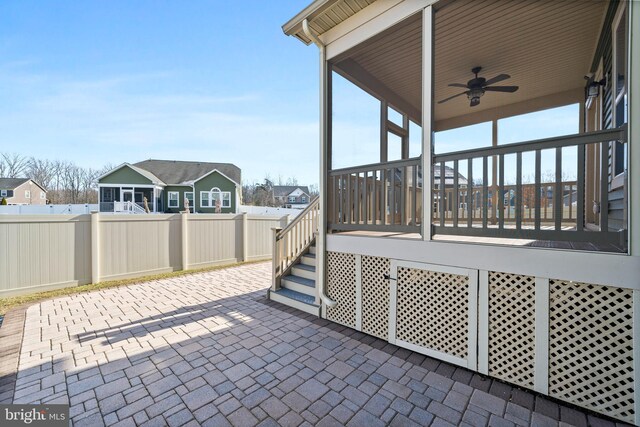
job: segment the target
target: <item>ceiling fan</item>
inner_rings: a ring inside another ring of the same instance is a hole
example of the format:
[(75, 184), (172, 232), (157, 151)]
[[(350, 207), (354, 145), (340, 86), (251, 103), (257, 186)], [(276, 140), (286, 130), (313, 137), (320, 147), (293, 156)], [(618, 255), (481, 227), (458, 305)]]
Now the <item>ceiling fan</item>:
[(466, 91), (439, 101), (438, 104), (441, 104), (462, 95), (466, 94), (470, 102), (470, 106), (473, 107), (479, 105), (480, 99), (486, 91), (505, 92), (513, 93), (518, 90), (519, 86), (489, 86), (492, 84), (500, 82), (508, 79), (511, 77), (506, 74), (501, 74), (488, 80), (482, 77), (478, 77), (478, 73), (481, 71), (482, 67), (476, 67), (471, 70), (475, 75), (475, 78), (468, 81), (467, 84), (454, 83), (447, 85), (451, 87), (459, 87), (468, 89)]

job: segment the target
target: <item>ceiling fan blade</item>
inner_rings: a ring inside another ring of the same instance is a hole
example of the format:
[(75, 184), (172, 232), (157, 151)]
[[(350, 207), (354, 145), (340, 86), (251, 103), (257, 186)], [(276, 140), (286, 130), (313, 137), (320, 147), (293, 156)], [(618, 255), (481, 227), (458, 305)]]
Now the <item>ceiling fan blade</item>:
[(480, 99), (478, 98), (472, 98), (470, 103), (470, 107), (473, 107), (479, 105), (480, 101)]
[(454, 87), (467, 88), (469, 87), (465, 84), (454, 83), (447, 85), (450, 87)]
[(506, 92), (513, 93), (511, 92), (515, 92), (520, 88), (517, 86), (494, 86), (490, 87), (485, 87), (484, 89), (485, 91)]
[(441, 104), (455, 98), (469, 93), (469, 91), (465, 91), (465, 92), (460, 93), (447, 98), (437, 102), (439, 103), (437, 104)]
[(493, 78), (485, 81), (484, 86), (486, 86), (503, 81), (510, 78), (510, 76), (506, 74), (501, 74), (497, 76), (496, 76)]

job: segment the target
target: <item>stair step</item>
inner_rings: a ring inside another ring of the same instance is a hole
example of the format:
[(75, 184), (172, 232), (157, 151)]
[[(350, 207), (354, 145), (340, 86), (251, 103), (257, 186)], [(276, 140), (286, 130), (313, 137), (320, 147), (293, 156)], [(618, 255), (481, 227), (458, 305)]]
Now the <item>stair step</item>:
[(294, 275), (286, 275), (281, 280), (281, 284), (283, 288), (295, 291), (313, 297), (315, 294), (315, 282), (316, 281)]
[(310, 266), (314, 266), (315, 268), (316, 263), (316, 259), (314, 254), (304, 254), (300, 259), (300, 263), (303, 264)]
[(311, 296), (285, 288), (282, 288), (274, 292), (269, 291), (269, 298), (272, 300), (314, 315), (319, 316), (320, 312), (320, 306), (315, 304), (315, 298)]
[(316, 252), (316, 246), (314, 245), (309, 247), (309, 253), (314, 254), (315, 256)]
[(316, 274), (316, 270), (315, 266), (311, 265), (303, 264), (299, 263), (294, 265), (291, 270), (292, 275), (298, 276), (307, 279), (311, 280), (315, 280)]

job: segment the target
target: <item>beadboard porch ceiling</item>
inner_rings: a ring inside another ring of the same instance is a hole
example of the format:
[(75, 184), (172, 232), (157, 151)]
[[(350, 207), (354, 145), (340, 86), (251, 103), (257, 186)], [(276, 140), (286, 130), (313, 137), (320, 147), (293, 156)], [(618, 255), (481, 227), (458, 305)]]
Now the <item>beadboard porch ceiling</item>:
[[(585, 87), (584, 77), (589, 71), (608, 1), (600, 0), (581, 1), (467, 0), (446, 2), (435, 14), (435, 120), (439, 121), (523, 102)], [(422, 20), (421, 14), (416, 14), (336, 59), (336, 71), (378, 96), (383, 96), (415, 119), (419, 119), (421, 108), (421, 42)], [(498, 84), (520, 86), (516, 93), (486, 93), (478, 106), (471, 108), (465, 95), (443, 104), (436, 103), (465, 89), (449, 87), (449, 83), (465, 83), (473, 77), (471, 69), (476, 66), (482, 66), (480, 76), (488, 79), (503, 73), (511, 75), (511, 79)]]

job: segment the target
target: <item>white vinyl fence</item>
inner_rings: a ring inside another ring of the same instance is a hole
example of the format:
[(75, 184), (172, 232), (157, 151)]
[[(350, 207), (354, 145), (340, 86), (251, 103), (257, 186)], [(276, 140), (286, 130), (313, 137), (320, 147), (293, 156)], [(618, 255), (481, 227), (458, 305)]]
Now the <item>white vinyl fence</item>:
[(0, 215), (4, 214), (17, 215), (27, 215), (55, 214), (59, 215), (64, 214), (69, 215), (88, 214), (99, 209), (99, 204), (52, 204), (50, 205), (0, 205)]
[(172, 214), (124, 215), (91, 213), (79, 215), (0, 215), (0, 298), (53, 289), (117, 279), (131, 278), (180, 270), (195, 269), (238, 262), (271, 258), (273, 227), (285, 227), (289, 217), (241, 214)]
[(255, 215), (273, 215), (277, 216), (290, 215), (291, 219), (295, 218), (298, 215), (304, 210), (302, 209), (295, 209), (275, 207), (260, 206), (240, 205), (239, 210), (244, 213), (244, 212)]

